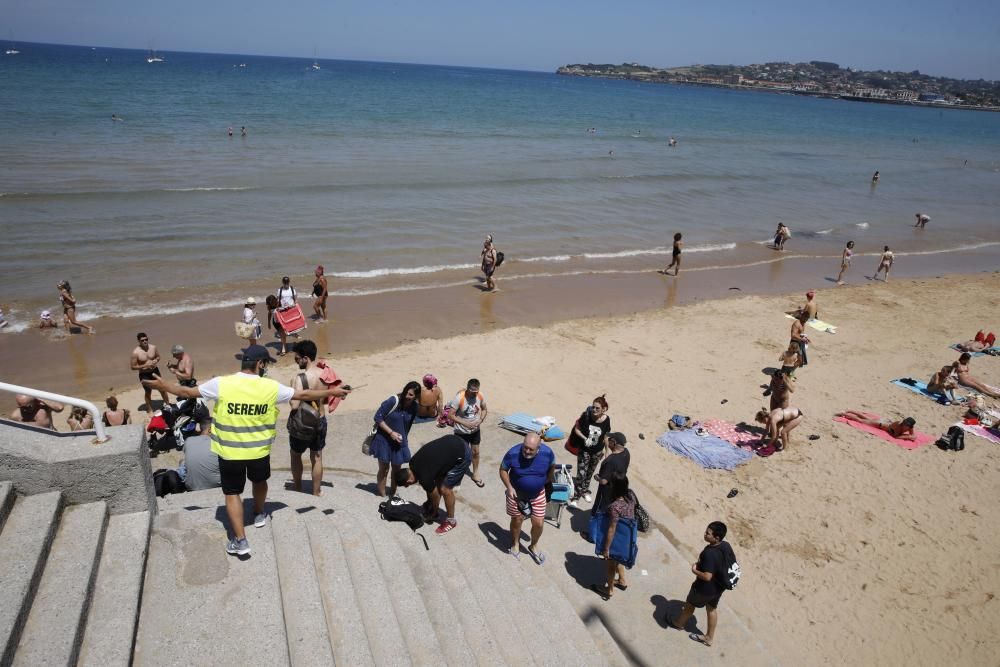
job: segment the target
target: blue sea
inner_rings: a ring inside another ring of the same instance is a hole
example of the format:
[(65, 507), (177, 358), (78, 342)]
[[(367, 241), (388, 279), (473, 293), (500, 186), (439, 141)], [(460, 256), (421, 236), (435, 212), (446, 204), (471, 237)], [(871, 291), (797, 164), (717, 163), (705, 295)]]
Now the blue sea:
[[(672, 233), (683, 232), (689, 265), (704, 268), (780, 259), (764, 246), (780, 219), (793, 229), (787, 252), (835, 258), (850, 238), (864, 255), (890, 243), (898, 255), (952, 252), (1000, 244), (1000, 114), (871, 104), (746, 91), (567, 77), (544, 73), (368, 62), (318, 61), (290, 58), (160, 52), (163, 62), (149, 62), (145, 51), (22, 43), (19, 55), (0, 55), (0, 263), (5, 277), (0, 302), (16, 312), (58, 307), (55, 282), (68, 278), (81, 302), (80, 317), (174, 312), (236, 303), (249, 293), (261, 298), (287, 273), (307, 292), (315, 264), (325, 265), (334, 294), (360, 295), (389, 290), (427, 289), (470, 281), (477, 270), (482, 239), (489, 232), (508, 257), (504, 280), (580, 272), (645, 270), (668, 263)], [(925, 230), (912, 229), (917, 211), (933, 218)], [(882, 173), (877, 188), (869, 183), (875, 169)]]

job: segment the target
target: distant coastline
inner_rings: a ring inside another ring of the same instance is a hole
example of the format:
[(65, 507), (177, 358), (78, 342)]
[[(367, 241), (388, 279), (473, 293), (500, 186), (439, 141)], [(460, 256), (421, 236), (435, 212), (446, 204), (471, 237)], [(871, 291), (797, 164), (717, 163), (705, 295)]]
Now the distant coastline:
[(835, 63), (812, 61), (808, 63), (770, 63), (744, 66), (726, 65), (706, 65), (661, 69), (634, 63), (612, 64), (570, 64), (557, 68), (558, 75), (615, 79), (654, 83), (666, 83), (790, 94), (853, 101), (952, 109), (1000, 112), (1000, 83), (987, 81), (969, 81), (926, 76), (916, 71), (908, 73), (894, 72), (866, 72), (842, 69)]

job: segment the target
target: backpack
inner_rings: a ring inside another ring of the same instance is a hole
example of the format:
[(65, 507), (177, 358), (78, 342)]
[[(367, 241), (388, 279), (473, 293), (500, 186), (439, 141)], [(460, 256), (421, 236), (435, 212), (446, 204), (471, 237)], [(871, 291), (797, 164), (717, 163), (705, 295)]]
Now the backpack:
[(947, 433), (939, 438), (935, 444), (942, 450), (963, 451), (965, 446), (964, 441), (964, 431), (958, 425), (954, 425), (949, 428)]
[(719, 545), (722, 549), (723, 561), (725, 571), (721, 582), (724, 588), (728, 590), (734, 590), (739, 581), (741, 576), (741, 568), (729, 543), (724, 541)]
[(378, 510), (382, 519), (391, 522), (395, 522), (399, 521), (407, 524), (415, 534), (417, 534), (424, 542), (425, 550), (430, 550), (425, 537), (416, 531), (425, 525), (421, 507), (411, 502), (403, 502), (398, 498), (393, 498), (379, 504)]
[(183, 493), (187, 490), (177, 471), (170, 469), (158, 469), (153, 474), (153, 480), (156, 496), (160, 497), (164, 497), (169, 494)]
[(504, 253), (501, 251), (497, 251), (496, 254), (496, 261), (495, 266), (497, 267), (501, 266), (504, 261), (505, 257)]
[[(300, 401), (299, 407), (290, 413), (287, 423), (289, 436), (298, 440), (315, 440), (320, 430), (322, 417), (312, 402)], [(304, 390), (309, 388), (305, 373), (300, 373), (298, 377)]]

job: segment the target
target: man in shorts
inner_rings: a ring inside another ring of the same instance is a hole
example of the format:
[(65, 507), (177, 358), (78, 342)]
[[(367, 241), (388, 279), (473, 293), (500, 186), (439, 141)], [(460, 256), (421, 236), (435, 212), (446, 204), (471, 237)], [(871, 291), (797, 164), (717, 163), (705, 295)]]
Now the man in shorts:
[(728, 575), (726, 563), (726, 550), (731, 551), (731, 547), (724, 540), (728, 530), (724, 523), (716, 521), (709, 524), (704, 534), (704, 539), (708, 544), (702, 551), (697, 562), (692, 565), (691, 569), (696, 578), (689, 592), (684, 606), (679, 616), (675, 619), (666, 618), (673, 629), (684, 630), (687, 623), (697, 608), (707, 608), (707, 631), (704, 635), (696, 632), (688, 634), (690, 638), (707, 646), (712, 646), (718, 619), (717, 609), (722, 595), (726, 588), (724, 581)]
[(481, 437), (480, 427), (487, 415), (487, 408), (484, 396), (480, 392), (480, 383), (478, 379), (473, 378), (468, 380), (465, 391), (459, 393), (448, 403), (451, 409), (450, 416), (454, 423), (454, 433), (470, 445), (472, 454), (472, 481), (481, 488), (486, 484), (478, 474)]
[(523, 442), (511, 448), (502, 459), (499, 470), (499, 476), (506, 488), (506, 510), (510, 520), (510, 530), (512, 545), (509, 553), (516, 558), (520, 557), (521, 528), (525, 518), (530, 517), (531, 528), (530, 532), (531, 540), (526, 552), (541, 566), (546, 560), (545, 553), (538, 550), (538, 542), (543, 532), (546, 504), (546, 484), (551, 482), (555, 468), (555, 456), (551, 448), (541, 442), (541, 436), (532, 432), (525, 435)]
[(396, 478), (397, 486), (406, 487), (418, 482), (426, 492), (427, 500), (423, 506), (425, 521), (432, 522), (437, 518), (441, 502), (443, 498), (447, 515), (435, 531), (439, 536), (449, 532), (457, 526), (455, 515), (455, 498), (454, 489), (467, 473), (472, 456), (470, 445), (462, 438), (456, 435), (447, 435), (426, 443), (411, 458), (409, 468), (400, 468)]
[[(301, 492), (303, 471), (302, 455), (309, 450), (312, 482), (311, 490), (313, 496), (321, 496), (323, 473), (322, 453), (326, 444), (327, 426), (326, 401), (312, 404), (320, 416), (320, 427), (312, 439), (302, 439), (289, 435), (291, 473), (293, 478), (293, 489)], [(302, 340), (294, 344), (293, 349), (294, 359), (300, 371), (291, 380), (290, 385), (295, 389), (315, 389), (325, 387), (321, 379), (322, 371), (315, 363), (318, 351), (315, 343), (309, 340)], [(300, 402), (292, 399), (290, 406), (293, 412), (299, 408)]]
[(172, 372), (181, 386), (189, 387), (193, 387), (197, 386), (197, 381), (194, 376), (194, 366), (192, 357), (187, 353), (182, 345), (176, 344), (171, 349), (172, 360), (167, 363), (168, 370)]
[[(138, 378), (144, 389), (144, 398), (148, 416), (152, 416), (153, 410), (151, 397), (152, 389), (143, 382), (161, 375), (158, 365), (161, 357), (156, 346), (149, 343), (148, 335), (141, 332), (136, 335), (138, 344), (131, 353), (130, 365), (131, 369), (138, 372)], [(169, 401), (167, 393), (161, 390), (162, 403), (166, 405)]]

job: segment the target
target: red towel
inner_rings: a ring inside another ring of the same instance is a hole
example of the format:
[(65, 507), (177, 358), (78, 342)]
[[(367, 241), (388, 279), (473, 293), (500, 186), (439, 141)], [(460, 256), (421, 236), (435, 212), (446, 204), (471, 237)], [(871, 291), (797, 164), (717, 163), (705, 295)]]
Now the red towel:
[[(913, 450), (933, 442), (937, 439), (934, 436), (914, 431), (915, 441), (903, 440), (895, 438), (885, 431), (877, 427), (861, 423), (841, 417), (835, 417), (834, 420), (848, 425), (856, 429), (873, 435), (908, 450)], [(879, 419), (874, 415), (868, 415), (873, 419)]]
[[(329, 387), (341, 385), (343, 381), (338, 377), (336, 373), (326, 360), (321, 359), (316, 362), (317, 367), (322, 369), (320, 378), (323, 383)], [(334, 412), (343, 399), (340, 397), (331, 396), (327, 398), (327, 408), (329, 413)]]

